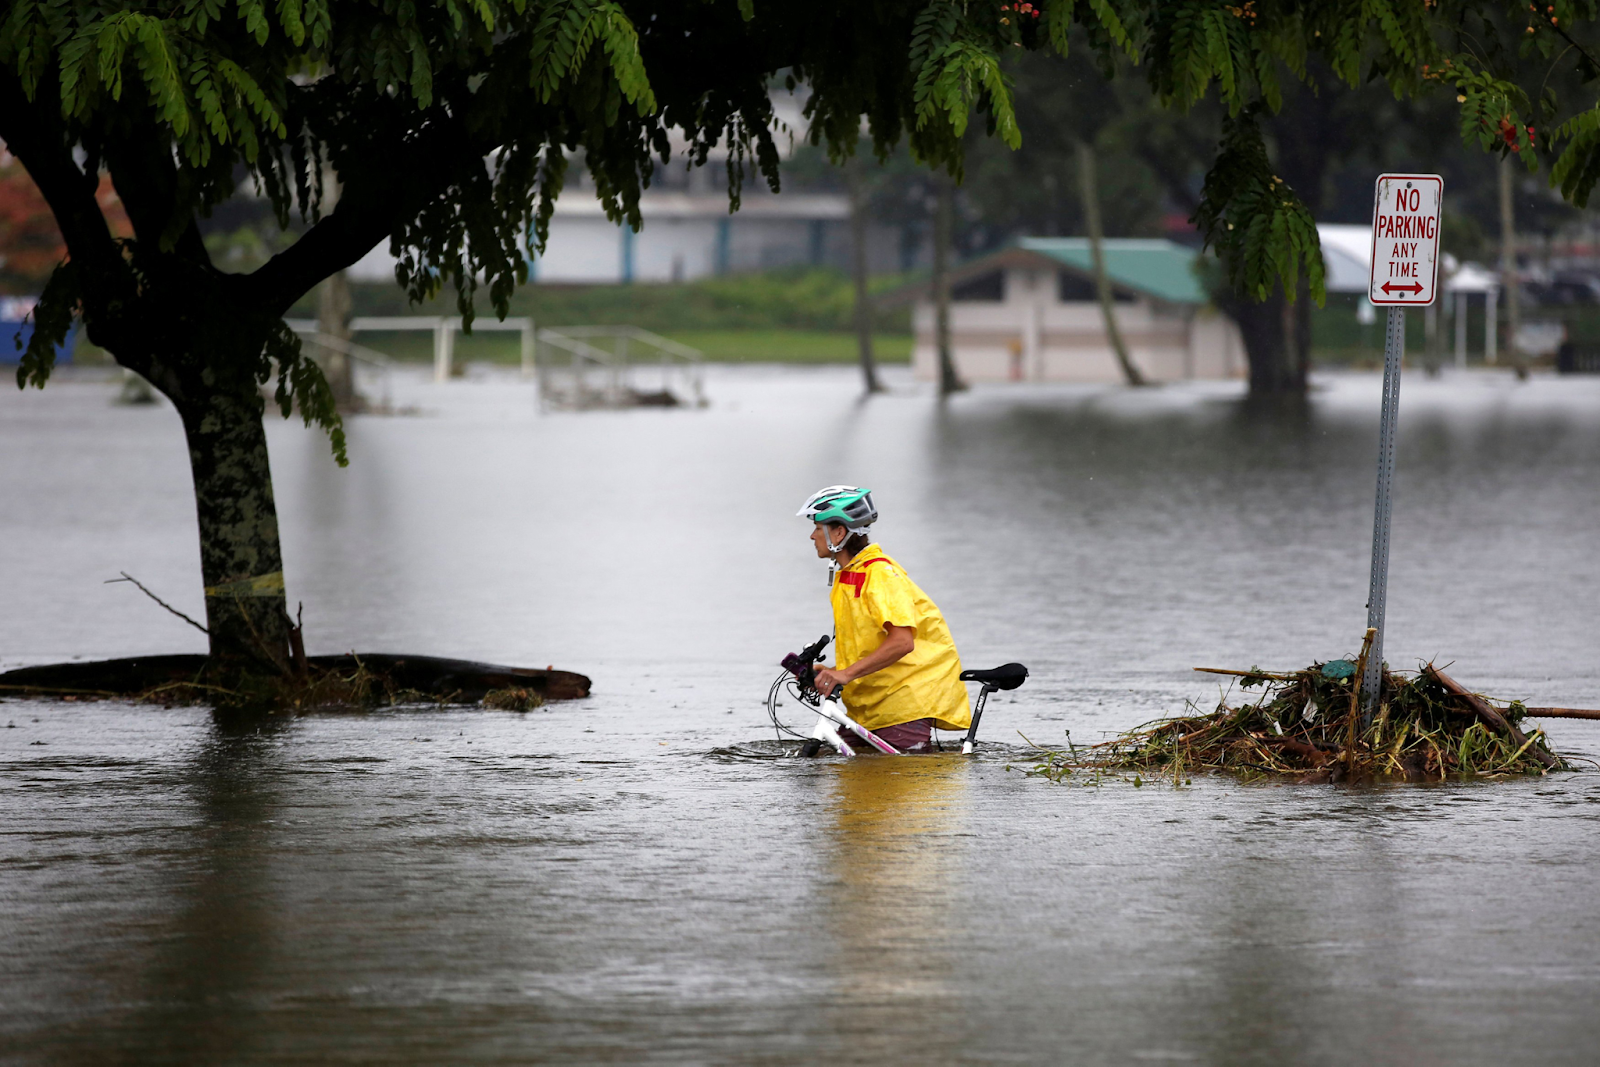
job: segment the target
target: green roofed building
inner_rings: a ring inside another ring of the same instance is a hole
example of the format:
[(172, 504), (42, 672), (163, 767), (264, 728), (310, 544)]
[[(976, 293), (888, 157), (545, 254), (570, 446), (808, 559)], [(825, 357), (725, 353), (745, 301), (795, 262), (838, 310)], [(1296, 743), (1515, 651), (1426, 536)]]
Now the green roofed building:
[[(1115, 382), (1123, 378), (1108, 341), (1094, 285), (1087, 238), (1022, 238), (999, 250), (964, 263), (952, 271), (951, 336), (958, 373), (967, 381), (1052, 381)], [(1195, 270), (1199, 252), (1164, 239), (1106, 239), (1103, 244), (1107, 273), (1112, 283), (1118, 327), (1135, 364), (1149, 381), (1233, 378), (1246, 374), (1243, 342), (1234, 323), (1211, 304)], [(900, 299), (915, 299), (913, 365), (920, 378), (935, 379), (937, 368), (931, 283), (902, 289)]]

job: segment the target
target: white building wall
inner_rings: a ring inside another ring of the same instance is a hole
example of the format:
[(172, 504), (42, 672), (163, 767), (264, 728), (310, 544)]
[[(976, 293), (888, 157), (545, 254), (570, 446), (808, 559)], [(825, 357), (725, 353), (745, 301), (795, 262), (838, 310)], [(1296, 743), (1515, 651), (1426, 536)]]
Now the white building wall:
[(1248, 375), (1248, 364), (1241, 333), (1233, 320), (1214, 308), (1203, 308), (1191, 320), (1190, 346), (1195, 367), (1191, 377), (1204, 379), (1237, 378)]
[(622, 241), (619, 229), (603, 217), (552, 218), (546, 254), (530, 264), (530, 278), (535, 281), (600, 282), (618, 281), (622, 254)]
[[(710, 219), (667, 218), (648, 222), (643, 230), (634, 236), (635, 280), (647, 282), (682, 281), (716, 274), (716, 251), (718, 221)], [(620, 274), (607, 280), (621, 281)], [(557, 280), (553, 274), (547, 277)]]

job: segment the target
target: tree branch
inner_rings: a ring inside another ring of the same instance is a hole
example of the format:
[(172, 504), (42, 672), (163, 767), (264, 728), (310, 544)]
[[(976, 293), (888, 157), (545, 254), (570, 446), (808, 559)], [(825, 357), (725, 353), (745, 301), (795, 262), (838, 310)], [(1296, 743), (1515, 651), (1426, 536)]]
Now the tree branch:
[(73, 161), (71, 149), (57, 115), (59, 111), (41, 87), (40, 99), (29, 101), (18, 78), (10, 71), (0, 67), (0, 135), (10, 152), (19, 158), (50, 207), (72, 258), (81, 263), (92, 263), (114, 253), (111, 232), (95, 196), (96, 186)]
[(202, 265), (210, 265), (210, 257), (198, 228), (192, 205), (180, 205), (175, 197), (180, 186), (178, 170), (168, 138), (154, 125), (142, 124), (127, 136), (107, 138), (101, 147), (114, 183), (140, 243), (150, 249), (158, 249), (180, 211), (188, 216), (179, 232), (173, 249), (180, 255)]
[(382, 160), (382, 166), (340, 169), (339, 177), (345, 186), (334, 211), (317, 222), (298, 240), (247, 277), (259, 299), (275, 314), (284, 314), (298, 299), (329, 276), (352, 265), (424, 207), (425, 202), (447, 191), (467, 166), (478, 167), (493, 144), (479, 144), (448, 119), (433, 115), (423, 137), (407, 136), (414, 131), (402, 130), (388, 142), (363, 143), (358, 150), (365, 158)]
[(1200, 199), (1189, 186), (1190, 173), (1177, 161), (1167, 154), (1141, 144), (1135, 147), (1135, 154), (1157, 175), (1169, 196), (1179, 208), (1193, 214), (1199, 205)]
[(403, 197), (395, 190), (366, 189), (356, 196), (347, 185), (334, 211), (316, 223), (290, 247), (278, 253), (248, 277), (263, 301), (276, 313), (281, 314), (324, 279), (352, 265), (390, 234), (402, 221)]
[(1577, 50), (1585, 59), (1593, 70), (1600, 71), (1600, 61), (1581, 44), (1572, 37), (1565, 28), (1560, 26), (1556, 20), (1549, 12), (1541, 12), (1534, 8), (1537, 16), (1545, 21), (1548, 27), (1568, 43), (1570, 47)]
[(108, 580), (102, 584), (114, 584), (125, 581), (133, 584), (159, 605), (172, 614), (209, 636), (209, 630), (204, 626), (192, 618), (168, 604), (152, 592), (136, 579), (124, 572), (118, 572), (123, 576), (118, 579)]

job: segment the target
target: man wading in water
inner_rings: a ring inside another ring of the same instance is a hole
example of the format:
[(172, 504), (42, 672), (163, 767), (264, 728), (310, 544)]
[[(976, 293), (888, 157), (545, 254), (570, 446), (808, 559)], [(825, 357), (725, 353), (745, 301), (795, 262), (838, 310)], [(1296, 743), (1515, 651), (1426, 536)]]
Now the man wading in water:
[(825, 694), (842, 684), (844, 706), (853, 719), (901, 752), (926, 751), (931, 746), (931, 729), (966, 730), (972, 718), (956, 647), (939, 609), (867, 533), (878, 517), (869, 489), (833, 485), (812, 495), (798, 514), (816, 523), (811, 537), (819, 558), (831, 560), (831, 601), (834, 615), (836, 667), (815, 670), (816, 687)]

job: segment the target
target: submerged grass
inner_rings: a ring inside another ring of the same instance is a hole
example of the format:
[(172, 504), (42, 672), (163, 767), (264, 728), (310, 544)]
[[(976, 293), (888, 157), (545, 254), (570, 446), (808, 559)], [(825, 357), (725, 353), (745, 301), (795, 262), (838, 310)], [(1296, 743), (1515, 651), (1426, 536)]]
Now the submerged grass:
[(453, 702), (446, 697), (396, 687), (384, 674), (372, 670), (357, 658), (353, 669), (345, 670), (311, 667), (286, 675), (254, 677), (246, 689), (210, 684), (198, 678), (170, 682), (147, 689), (132, 698), (136, 701), (166, 706), (209, 705), (255, 709), (289, 714), (319, 711), (351, 711), (406, 704)]
[(544, 701), (542, 695), (531, 689), (519, 687), (509, 687), (490, 691), (480, 700), (483, 707), (494, 709), (516, 711), (528, 711), (543, 705)]
[(1451, 777), (1490, 778), (1571, 769), (1549, 748), (1542, 730), (1525, 735), (1518, 726), (1527, 711), (1520, 701), (1500, 707), (1469, 691), (1428, 663), (1415, 672), (1384, 672), (1379, 703), (1369, 721), (1364, 721), (1359, 694), (1360, 662), (1342, 658), (1284, 674), (1258, 670), (1213, 672), (1238, 675), (1243, 689), (1264, 688), (1259, 700), (1233, 707), (1224, 700), (1209, 714), (1190, 704), (1192, 714), (1150, 722), (1102, 744), (1047, 752), (1029, 773), (1061, 783), (1075, 775), (1133, 774), (1135, 786), (1163, 778), (1182, 785), (1196, 772), (1222, 772), (1246, 779), (1291, 778), (1306, 782), (1370, 779), (1436, 780)]

